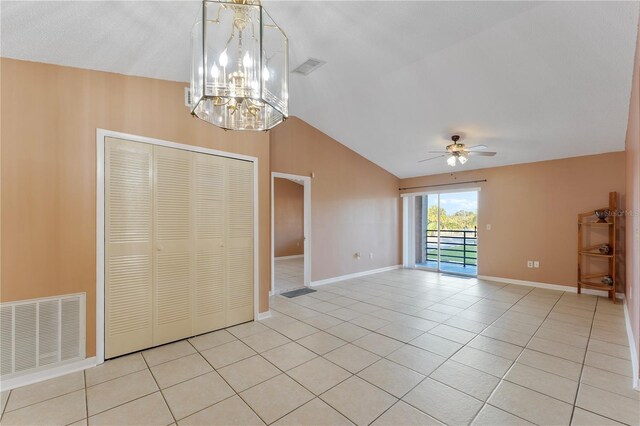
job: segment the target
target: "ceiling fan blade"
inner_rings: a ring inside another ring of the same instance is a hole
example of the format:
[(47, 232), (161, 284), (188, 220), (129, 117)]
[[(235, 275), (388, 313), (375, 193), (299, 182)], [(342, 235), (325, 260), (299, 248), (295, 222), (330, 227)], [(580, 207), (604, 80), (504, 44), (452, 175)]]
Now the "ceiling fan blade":
[(430, 151), (427, 153), (442, 154), (450, 154), (450, 152), (448, 151)]
[(417, 163), (419, 163), (435, 159), (440, 158), (445, 156), (446, 155), (442, 155), (434, 157), (433, 157), (417, 161), (419, 162)]
[(465, 149), (468, 151), (472, 151), (483, 150), (487, 148), (487, 146), (485, 145), (474, 145), (476, 146), (472, 146)]
[(466, 152), (465, 155), (474, 156), (495, 156), (496, 154), (496, 152), (484, 152), (472, 151), (468, 151), (470, 152)]

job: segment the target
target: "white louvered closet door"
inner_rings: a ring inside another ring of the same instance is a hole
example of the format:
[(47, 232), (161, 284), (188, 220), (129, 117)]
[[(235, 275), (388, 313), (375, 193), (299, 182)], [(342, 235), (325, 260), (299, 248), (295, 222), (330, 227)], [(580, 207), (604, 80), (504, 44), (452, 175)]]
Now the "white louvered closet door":
[(194, 249), (193, 204), (193, 152), (155, 146), (154, 151), (154, 276), (153, 300), (154, 308), (153, 344), (158, 345), (190, 336), (192, 335), (192, 318)]
[(151, 146), (107, 137), (105, 144), (105, 355), (108, 358), (152, 346), (152, 168), (153, 150)]
[(225, 159), (226, 169), (225, 195), (226, 201), (226, 232), (227, 306), (227, 326), (253, 320), (254, 277), (253, 248), (254, 225), (253, 192), (253, 162)]
[(226, 323), (225, 248), (225, 159), (217, 156), (201, 154), (194, 154), (195, 218), (195, 273), (193, 325), (193, 334), (198, 334), (225, 327)]
[(106, 323), (105, 356), (109, 358), (252, 320), (254, 305), (254, 184), (253, 163), (245, 161), (141, 143), (107, 138), (105, 172), (106, 220), (105, 301)]

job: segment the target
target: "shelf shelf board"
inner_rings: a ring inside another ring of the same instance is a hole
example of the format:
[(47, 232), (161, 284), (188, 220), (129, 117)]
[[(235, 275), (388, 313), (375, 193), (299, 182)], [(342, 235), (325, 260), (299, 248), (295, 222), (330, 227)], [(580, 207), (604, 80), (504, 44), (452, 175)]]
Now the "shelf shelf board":
[(609, 226), (615, 224), (612, 222), (579, 222), (579, 225), (596, 226)]
[(612, 254), (604, 254), (592, 252), (584, 251), (582, 251), (578, 252), (582, 255), (599, 257), (606, 258), (612, 258), (615, 256)]
[(611, 285), (606, 285), (601, 283), (589, 282), (580, 281), (581, 286), (590, 288), (603, 290), (608, 291), (612, 291), (614, 287)]
[(584, 274), (580, 277), (584, 280), (588, 280), (588, 279), (604, 277), (609, 275), (610, 274), (606, 272), (604, 273), (585, 274)]

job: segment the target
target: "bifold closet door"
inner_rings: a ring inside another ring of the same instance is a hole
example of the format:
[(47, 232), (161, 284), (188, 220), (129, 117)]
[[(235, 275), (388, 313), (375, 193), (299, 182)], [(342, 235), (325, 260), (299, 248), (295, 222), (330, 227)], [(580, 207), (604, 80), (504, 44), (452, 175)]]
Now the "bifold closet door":
[(158, 345), (183, 338), (192, 335), (193, 272), (195, 249), (193, 217), (193, 152), (155, 146), (154, 151), (154, 280), (153, 302), (154, 308), (153, 344)]
[(105, 146), (105, 215), (106, 219), (105, 300), (106, 325), (105, 356), (109, 358), (252, 320), (254, 313), (254, 168), (252, 162), (129, 141), (107, 138)]
[(227, 281), (227, 326), (253, 320), (254, 280), (254, 255), (253, 238), (254, 234), (253, 181), (253, 163), (244, 161), (225, 159), (226, 165), (226, 180), (225, 184), (227, 248), (226, 255)]
[(225, 158), (211, 155), (199, 154), (194, 154), (195, 216), (195, 272), (193, 330), (193, 334), (199, 334), (226, 326), (226, 299), (227, 295), (225, 281), (226, 272), (225, 257), (226, 253), (225, 240)]
[(153, 254), (152, 250), (153, 236), (152, 222), (153, 194), (153, 147), (149, 145), (110, 138), (106, 138), (105, 145), (105, 357), (108, 358), (146, 348), (152, 346), (152, 320)]

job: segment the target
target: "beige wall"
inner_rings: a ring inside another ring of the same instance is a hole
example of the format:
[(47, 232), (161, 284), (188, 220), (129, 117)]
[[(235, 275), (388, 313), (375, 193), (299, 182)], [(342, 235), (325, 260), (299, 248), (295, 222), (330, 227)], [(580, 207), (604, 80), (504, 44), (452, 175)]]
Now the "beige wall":
[[(313, 281), (394, 265), (401, 264), (401, 224), (398, 191), (398, 178), (372, 163), (308, 124), (296, 118), (291, 118), (271, 132), (271, 171), (308, 176), (315, 174), (311, 182), (311, 269)], [(353, 255), (358, 251), (363, 256), (359, 260)], [(369, 259), (369, 253), (373, 253), (373, 259)]]
[[(571, 286), (576, 286), (577, 272), (577, 213), (608, 206), (608, 193), (615, 190), (624, 195), (625, 181), (625, 152), (603, 154), (438, 175), (405, 179), (400, 182), (402, 187), (460, 182), (486, 179), (488, 182), (466, 185), (472, 187), (481, 187), (478, 199), (478, 225), (479, 249), (478, 272), (481, 275)], [(540, 269), (529, 269), (526, 265), (527, 260), (540, 260)], [(491, 224), (492, 230), (486, 230), (486, 224)], [(482, 161), (482, 159), (470, 159), (469, 161)]]
[(627, 155), (626, 170), (626, 180), (627, 192), (625, 209), (628, 213), (626, 219), (627, 262), (626, 271), (626, 281), (627, 289), (626, 293), (632, 330), (639, 355), (640, 353), (640, 30), (638, 35), (631, 96), (630, 103), (629, 118), (626, 139), (626, 151)]
[(275, 178), (274, 181), (274, 251), (275, 257), (302, 255), (304, 252), (304, 186), (295, 182), (282, 178)]
[(269, 137), (268, 133), (226, 132), (192, 117), (183, 103), (183, 83), (171, 82), (13, 60), (2, 58), (1, 63), (1, 191), (1, 301), (11, 301), (79, 292), (87, 293), (87, 356), (95, 355), (96, 216), (96, 128), (100, 128), (254, 156), (259, 158), (259, 192), (260, 310), (267, 311), (270, 282), (270, 206)]

